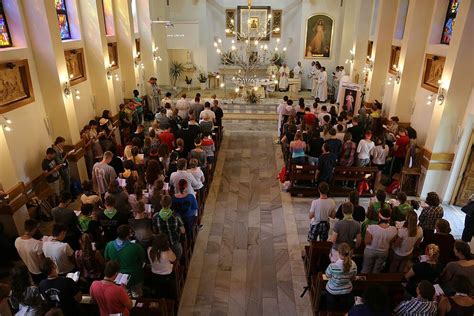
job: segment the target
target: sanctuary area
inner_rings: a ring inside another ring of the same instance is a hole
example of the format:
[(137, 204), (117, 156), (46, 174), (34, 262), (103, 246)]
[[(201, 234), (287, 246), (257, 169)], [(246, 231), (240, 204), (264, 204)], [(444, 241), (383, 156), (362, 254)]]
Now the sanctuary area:
[(227, 315), (474, 316), (474, 76), (474, 0), (0, 0), (0, 316)]

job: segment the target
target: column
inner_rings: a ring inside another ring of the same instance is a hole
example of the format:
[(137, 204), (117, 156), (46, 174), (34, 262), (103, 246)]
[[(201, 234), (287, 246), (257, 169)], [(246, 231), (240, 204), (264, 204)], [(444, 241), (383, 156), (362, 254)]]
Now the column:
[(369, 76), (370, 87), (368, 89), (366, 98), (368, 102), (372, 102), (376, 99), (381, 100), (389, 65), (392, 42), (394, 32), (398, 6), (398, 0), (380, 0), (378, 8), (376, 30), (373, 47), (374, 64), (373, 69)]
[[(441, 104), (438, 100), (435, 104), (425, 148), (431, 152), (425, 163), (426, 173), (421, 195), (425, 196), (429, 191), (436, 191), (444, 198), (452, 193), (446, 190), (448, 183), (448, 179), (454, 180), (458, 176), (451, 173), (453, 160), (437, 162), (435, 157), (454, 157), (463, 150), (456, 149), (457, 141), (462, 125), (463, 120), (469, 110), (468, 105), (474, 83), (472, 75), (474, 71), (474, 49), (472, 43), (472, 36), (474, 32), (474, 0), (464, 0), (460, 5), (456, 19), (456, 26), (448, 50), (444, 67), (441, 86), (444, 90), (445, 99)], [(465, 132), (471, 134), (471, 130)]]
[(428, 41), (431, 28), (431, 19), (436, 2), (431, 0), (411, 0), (409, 6), (401, 48), (399, 63), (398, 65), (401, 73), (401, 79), (399, 84), (394, 84), (392, 99), (389, 116), (398, 116), (401, 122), (409, 122), (412, 112), (412, 108), (419, 83), (420, 76), (423, 69), (420, 65), (424, 64), (425, 51)]
[(137, 8), (137, 13), (138, 25), (140, 36), (141, 59), (144, 65), (144, 75), (146, 82), (151, 76), (156, 76), (155, 63), (153, 53), (154, 48), (153, 41), (151, 21), (150, 14), (150, 0), (136, 0)]
[(355, 12), (356, 19), (352, 39), (353, 37), (352, 47), (354, 54), (354, 61), (351, 66), (350, 73), (352, 82), (356, 82), (360, 83), (363, 79), (363, 74), (362, 72), (366, 63), (368, 43), (371, 23), (373, 0), (359, 0)]
[[(159, 85), (163, 85), (170, 86), (169, 69), (169, 61), (167, 47), (166, 29), (164, 24), (152, 24), (151, 28), (153, 39), (155, 49), (158, 49), (157, 54), (163, 59), (160, 61), (155, 61), (156, 72)], [(167, 6), (165, 1), (158, 1), (150, 0), (150, 16), (153, 17), (153, 20), (159, 18), (163, 20), (169, 19), (169, 7)]]
[[(40, 78), (39, 83), (42, 94), (45, 110), (51, 124), (53, 139), (58, 136), (63, 136), (70, 147), (80, 142), (79, 128), (76, 116), (76, 112), (72, 95), (67, 95), (64, 93), (65, 85), (69, 80), (62, 41), (60, 37), (56, 11), (54, 6), (54, 2), (47, 0), (39, 0), (24, 7), (25, 18), (27, 27), (30, 37), (33, 54), (36, 62), (36, 68)], [(77, 162), (76, 174), (81, 181), (87, 179), (87, 174), (84, 159), (80, 158)]]
[(102, 7), (102, 0), (82, 0), (77, 2), (81, 13), (82, 34), (85, 45), (86, 63), (88, 68), (91, 84), (96, 114), (100, 116), (104, 110), (109, 110), (114, 116), (117, 112), (117, 103), (115, 99), (113, 83), (113, 79), (107, 79), (107, 69), (109, 65), (109, 59), (107, 42), (105, 30), (105, 24), (104, 15)]
[(131, 1), (125, 0), (115, 0), (113, 3), (113, 7), (115, 26), (115, 33), (117, 41), (118, 56), (119, 62), (119, 68), (121, 73), (123, 94), (131, 99), (133, 90), (137, 88), (134, 65), (134, 49), (135, 45), (133, 27), (133, 20), (131, 6)]

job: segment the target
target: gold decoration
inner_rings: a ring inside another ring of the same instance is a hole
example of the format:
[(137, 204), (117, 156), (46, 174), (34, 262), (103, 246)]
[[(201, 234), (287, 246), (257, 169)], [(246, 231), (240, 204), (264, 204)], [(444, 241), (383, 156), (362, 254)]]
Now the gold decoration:
[(397, 72), (399, 62), (401, 47), (397, 46), (392, 46), (391, 49), (390, 63), (388, 72), (395, 75)]
[(439, 81), (441, 79), (444, 67), (445, 61), (445, 57), (430, 54), (426, 54), (425, 59), (423, 75), (422, 82), (421, 86), (426, 89), (435, 93), (438, 93), (439, 87), (440, 86)]
[(76, 49), (68, 50), (64, 52), (68, 74), (71, 86), (87, 80), (86, 72), (85, 67), (84, 53), (82, 48)]
[(0, 114), (2, 114), (32, 102), (34, 102), (34, 97), (30, 74), (27, 59), (19, 61), (9, 62), (0, 64)]
[(227, 37), (234, 37), (235, 35), (235, 9), (226, 9), (225, 13), (226, 15), (226, 27), (225, 32)]
[(272, 37), (279, 37), (281, 36), (282, 24), (282, 10), (272, 10)]

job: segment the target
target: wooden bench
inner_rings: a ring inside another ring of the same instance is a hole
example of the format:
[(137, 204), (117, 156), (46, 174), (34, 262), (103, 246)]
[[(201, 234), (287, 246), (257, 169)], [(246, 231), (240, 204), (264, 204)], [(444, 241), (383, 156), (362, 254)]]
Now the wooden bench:
[(332, 242), (324, 241), (312, 241), (309, 246), (305, 246), (305, 253), (303, 257), (304, 264), (308, 285), (311, 281), (311, 277), (319, 272), (324, 272), (329, 264), (330, 263), (329, 256), (332, 246)]
[[(365, 290), (369, 287), (374, 285), (383, 286), (390, 300), (390, 310), (392, 310), (402, 301), (404, 293), (404, 289), (401, 283), (403, 278), (403, 273), (381, 273), (379, 274), (362, 274), (359, 276), (365, 276), (365, 280), (352, 280), (353, 289), (352, 293), (356, 296), (362, 296)], [(311, 278), (311, 301), (314, 315), (326, 315), (327, 311), (322, 311), (322, 298), (327, 281), (322, 272), (319, 272)]]
[[(146, 316), (150, 315), (163, 316), (172, 316), (176, 315), (175, 310), (175, 301), (171, 300), (162, 299), (140, 298), (133, 301), (133, 307), (130, 311), (131, 316)], [(98, 305), (92, 302), (90, 296), (84, 295), (80, 305), (81, 308), (80, 315), (91, 316), (100, 315), (99, 309)]]
[(304, 196), (315, 196), (319, 194), (315, 178), (316, 176), (317, 167), (307, 164), (300, 165), (296, 164), (290, 164), (289, 175), (290, 182), (290, 186), (288, 190), (292, 196), (300, 194)]
[(361, 196), (369, 197), (373, 195), (375, 184), (375, 178), (378, 171), (377, 167), (362, 167), (352, 166), (350, 167), (336, 166), (334, 170), (333, 176), (331, 184), (330, 196), (347, 196), (349, 192), (353, 190), (353, 189), (342, 186), (341, 183), (336, 182), (351, 182), (357, 185), (360, 181), (365, 180), (367, 181), (371, 190), (364, 192)]

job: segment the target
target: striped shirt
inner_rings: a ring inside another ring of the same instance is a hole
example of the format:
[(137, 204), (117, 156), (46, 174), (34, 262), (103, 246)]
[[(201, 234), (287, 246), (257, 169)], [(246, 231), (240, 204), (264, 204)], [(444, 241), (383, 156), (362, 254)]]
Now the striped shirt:
[(348, 272), (344, 272), (343, 261), (342, 259), (338, 259), (335, 263), (330, 264), (327, 268), (325, 272), (326, 275), (329, 280), (326, 285), (326, 289), (330, 294), (335, 295), (341, 295), (350, 293), (352, 290), (352, 284), (351, 280), (357, 273), (357, 267), (355, 263), (351, 260), (352, 265)]
[(414, 298), (410, 300), (401, 302), (394, 310), (394, 315), (401, 316), (435, 316), (437, 313), (437, 303), (432, 301), (427, 300), (422, 298)]

